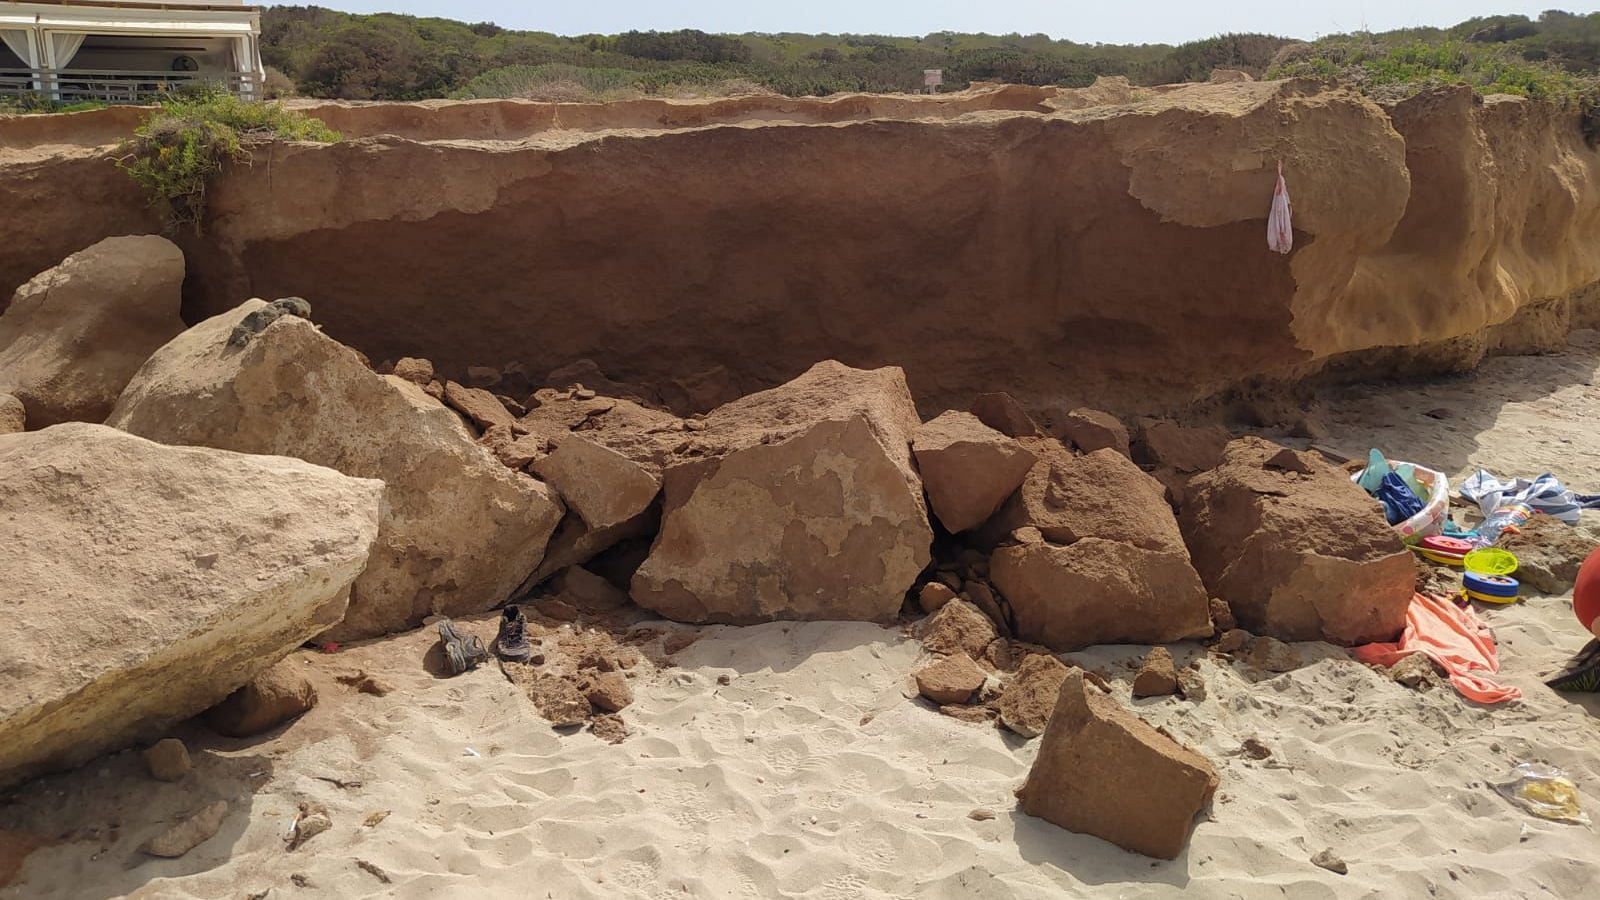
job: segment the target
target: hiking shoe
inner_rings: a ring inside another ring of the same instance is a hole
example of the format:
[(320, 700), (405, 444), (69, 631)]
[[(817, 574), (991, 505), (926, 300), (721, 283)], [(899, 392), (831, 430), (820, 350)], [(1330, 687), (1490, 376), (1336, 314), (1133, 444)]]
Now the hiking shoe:
[(1564, 669), (1547, 680), (1546, 684), (1557, 691), (1568, 692), (1600, 692), (1600, 638), (1590, 641), (1567, 665)]
[(509, 605), (504, 608), (498, 635), (495, 642), (495, 649), (501, 659), (509, 661), (525, 662), (531, 659), (533, 650), (526, 636), (527, 621), (519, 605)]
[(457, 675), (476, 667), (477, 663), (488, 660), (489, 655), (479, 638), (469, 634), (463, 635), (449, 619), (438, 621), (438, 633), (452, 674)]

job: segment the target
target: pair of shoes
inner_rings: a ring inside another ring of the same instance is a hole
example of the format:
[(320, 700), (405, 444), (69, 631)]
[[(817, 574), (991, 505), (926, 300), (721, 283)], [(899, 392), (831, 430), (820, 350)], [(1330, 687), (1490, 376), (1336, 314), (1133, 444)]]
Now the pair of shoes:
[(463, 635), (450, 620), (445, 619), (438, 622), (437, 626), (443, 648), (452, 674), (457, 675), (475, 667), (478, 663), (489, 659), (489, 655), (479, 638), (473, 635)]
[(504, 608), (498, 635), (495, 644), (496, 651), (503, 660), (518, 662), (527, 662), (533, 656), (533, 649), (527, 639), (526, 632), (527, 622), (520, 606), (510, 605)]
[(1565, 692), (1600, 692), (1600, 638), (1590, 641), (1564, 669), (1547, 680), (1546, 684), (1555, 690)]

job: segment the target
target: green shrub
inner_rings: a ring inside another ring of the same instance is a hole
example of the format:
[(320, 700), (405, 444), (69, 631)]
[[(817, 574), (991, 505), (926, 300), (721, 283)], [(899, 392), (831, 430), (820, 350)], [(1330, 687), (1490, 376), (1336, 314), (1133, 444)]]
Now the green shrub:
[(148, 191), (152, 205), (164, 205), (170, 226), (192, 225), (198, 233), (204, 212), (206, 186), (229, 162), (249, 164), (253, 147), (276, 140), (334, 142), (341, 137), (321, 121), (271, 102), (248, 102), (232, 94), (201, 91), (169, 100), (136, 130), (134, 138), (123, 145), (117, 164)]

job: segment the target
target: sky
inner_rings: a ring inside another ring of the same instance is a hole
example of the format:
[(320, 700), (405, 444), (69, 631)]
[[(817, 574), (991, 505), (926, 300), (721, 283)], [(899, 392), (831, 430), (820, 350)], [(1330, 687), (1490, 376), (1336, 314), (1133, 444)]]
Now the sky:
[(918, 36), (938, 31), (1044, 34), (1080, 42), (1127, 43), (1178, 43), (1228, 32), (1261, 32), (1305, 39), (1363, 29), (1378, 31), (1425, 25), (1444, 26), (1477, 16), (1519, 13), (1534, 17), (1550, 7), (1581, 13), (1600, 11), (1600, 3), (1553, 0), (1199, 0), (1101, 0), (1097, 2), (1054, 0), (699, 0), (692, 2), (665, 0), (379, 0), (295, 0), (353, 12), (395, 12), (472, 21), (492, 21), (509, 28), (573, 34), (694, 28), (710, 32), (746, 32), (869, 33)]

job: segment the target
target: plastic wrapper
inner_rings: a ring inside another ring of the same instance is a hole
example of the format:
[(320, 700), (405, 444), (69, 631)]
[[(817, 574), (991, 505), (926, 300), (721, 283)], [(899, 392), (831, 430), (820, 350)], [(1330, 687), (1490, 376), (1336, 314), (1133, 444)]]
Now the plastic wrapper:
[(1590, 824), (1590, 819), (1582, 809), (1576, 785), (1557, 767), (1532, 763), (1521, 763), (1511, 771), (1511, 780), (1493, 785), (1495, 789), (1513, 803), (1533, 815), (1549, 820), (1573, 824)]

